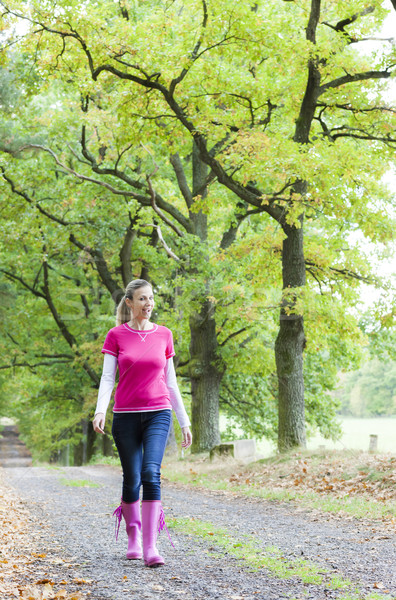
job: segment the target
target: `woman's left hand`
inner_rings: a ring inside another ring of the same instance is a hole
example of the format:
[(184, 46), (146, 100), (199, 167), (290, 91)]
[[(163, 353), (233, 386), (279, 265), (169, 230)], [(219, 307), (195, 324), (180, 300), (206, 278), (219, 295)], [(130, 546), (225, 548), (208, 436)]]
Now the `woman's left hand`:
[(181, 429), (183, 438), (182, 441), (182, 448), (187, 448), (191, 446), (192, 442), (192, 435), (189, 427), (184, 427)]

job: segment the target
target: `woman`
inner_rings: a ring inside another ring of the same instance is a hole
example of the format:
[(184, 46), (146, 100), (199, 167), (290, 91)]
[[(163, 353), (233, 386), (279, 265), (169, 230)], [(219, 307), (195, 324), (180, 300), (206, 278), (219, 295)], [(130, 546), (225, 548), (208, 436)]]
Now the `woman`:
[[(160, 471), (171, 421), (171, 410), (174, 409), (182, 431), (182, 448), (188, 448), (191, 444), (190, 422), (184, 407), (177, 384), (173, 361), (174, 351), (172, 333), (168, 328), (149, 322), (154, 305), (153, 290), (147, 281), (139, 279), (129, 283), (117, 310), (117, 325), (108, 332), (102, 350), (104, 362), (93, 426), (95, 432), (104, 434), (105, 416), (114, 385), (117, 366), (119, 371), (119, 380), (115, 394), (112, 434), (120, 457), (123, 473), (123, 483), (121, 505), (115, 512), (119, 520), (118, 528), (123, 515), (125, 520), (128, 539), (127, 559), (142, 559), (141, 532), (143, 539), (143, 555), (146, 566), (157, 567), (165, 563), (156, 546), (158, 524), (163, 527), (164, 522), (161, 504)], [(140, 515), (139, 493), (142, 484), (143, 495)]]

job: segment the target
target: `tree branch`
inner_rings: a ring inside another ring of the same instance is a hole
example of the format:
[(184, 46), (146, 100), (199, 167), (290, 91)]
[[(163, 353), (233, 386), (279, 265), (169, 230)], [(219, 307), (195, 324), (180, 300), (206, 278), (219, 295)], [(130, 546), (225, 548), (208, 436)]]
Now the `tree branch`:
[[(262, 207), (262, 192), (252, 186), (247, 187), (234, 180), (225, 170), (215, 158), (208, 150), (206, 140), (203, 134), (199, 133), (196, 128), (187, 118), (184, 113), (182, 108), (178, 104), (173, 97), (166, 93), (165, 98), (171, 108), (174, 112), (181, 123), (191, 134), (199, 150), (202, 161), (208, 165), (216, 176), (220, 184), (224, 185), (237, 196), (243, 200), (257, 207)], [(264, 207), (264, 211), (270, 214), (277, 220), (280, 215), (280, 209), (274, 204), (270, 203)]]
[(247, 329), (247, 327), (246, 327), (241, 328), (241, 329), (230, 334), (220, 343), (219, 342), (219, 346), (223, 347), (225, 344), (233, 338), (246, 331)]
[(179, 237), (183, 237), (183, 233), (159, 208), (156, 203), (156, 194), (151, 181), (151, 176), (157, 171), (159, 167), (155, 162), (151, 152), (148, 151), (152, 157), (155, 166), (154, 171), (150, 174), (146, 175), (146, 178), (151, 198), (151, 205), (154, 211), (166, 224), (174, 230)]
[[(98, 166), (94, 157), (89, 151), (86, 141), (85, 125), (82, 129), (81, 141), (82, 151), (85, 158), (89, 160), (93, 171), (98, 174), (103, 175), (111, 175), (123, 181), (133, 188), (145, 191), (143, 182), (131, 178), (125, 172), (118, 170), (118, 165), (122, 155), (132, 147), (131, 145), (124, 149), (119, 155), (114, 168), (103, 168)], [(169, 214), (187, 231), (191, 233), (191, 226), (188, 220), (178, 209), (167, 202), (158, 194), (156, 192), (156, 205)], [(152, 206), (151, 193), (149, 190), (150, 200), (144, 196), (139, 195), (138, 200), (142, 206)], [(148, 149), (144, 147), (145, 149), (150, 155), (155, 165), (155, 163), (152, 153)]]
[(354, 131), (360, 131), (359, 129), (344, 127), (343, 129), (347, 130), (347, 131), (336, 133), (332, 133), (336, 130), (329, 130), (329, 136), (332, 140), (336, 140), (337, 138), (346, 137), (357, 139), (372, 141), (378, 141), (382, 142), (386, 144), (392, 144), (392, 145), (396, 143), (396, 137), (394, 138), (390, 137), (390, 135), (384, 136), (379, 136), (367, 133), (368, 132), (361, 131), (361, 133), (351, 133)]
[(335, 79), (319, 87), (319, 96), (323, 94), (327, 90), (332, 88), (336, 88), (346, 84), (361, 81), (373, 79), (386, 79), (391, 77), (391, 72), (387, 70), (383, 71), (370, 71), (359, 73), (353, 75), (349, 74)]
[(35, 144), (27, 144), (19, 149), (18, 152), (30, 149), (37, 149), (49, 153), (54, 159), (56, 163), (59, 166), (67, 172), (79, 179), (93, 183), (98, 185), (107, 189), (116, 195), (120, 195), (134, 198), (140, 201), (146, 199), (140, 195), (130, 191), (117, 189), (105, 182), (103, 182), (81, 174), (70, 168), (60, 161), (60, 160), (57, 156), (51, 149), (41, 145)]
[(227, 231), (224, 232), (220, 243), (220, 248), (224, 250), (230, 247), (234, 242), (236, 238), (238, 230), (243, 221), (251, 214), (264, 212), (263, 208), (253, 210), (249, 213), (246, 209), (246, 204), (240, 201), (237, 204), (235, 215), (235, 221), (233, 221)]
[(10, 186), (12, 192), (21, 197), (27, 202), (32, 205), (42, 214), (53, 221), (64, 226), (75, 225), (85, 225), (85, 222), (70, 222), (56, 216), (50, 213), (45, 210), (40, 206), (39, 201), (36, 201), (29, 197), (27, 193), (17, 189), (17, 188), (14, 182), (6, 173), (4, 168), (0, 165), (0, 170), (4, 179), (5, 179)]
[(123, 244), (119, 254), (121, 265), (121, 271), (124, 287), (132, 280), (131, 255), (131, 250), (133, 241), (136, 237), (136, 231), (134, 228), (134, 223), (131, 219), (131, 222), (125, 233)]
[[(231, 397), (237, 402), (237, 404), (241, 403), (245, 405), (253, 407), (257, 407), (257, 403), (253, 401), (254, 402), (250, 402), (246, 400), (243, 400), (239, 397), (237, 398), (230, 388), (226, 384), (222, 384)], [(228, 401), (224, 399), (229, 405), (233, 407), (235, 405), (233, 405)], [(241, 416), (247, 416), (242, 412), (240, 412)]]
[[(227, 405), (231, 408), (233, 412), (243, 418), (245, 417), (245, 414), (243, 410), (238, 408), (238, 404), (242, 403), (239, 397), (237, 401), (236, 402), (236, 404), (234, 404), (222, 394), (221, 395), (220, 393), (219, 398), (223, 404)], [(230, 393), (227, 387), (226, 388), (229, 394)], [(293, 1), (291, 0), (284, 0), (287, 1)], [(236, 400), (235, 397), (233, 396), (234, 400)]]
[(182, 70), (178, 77), (174, 78), (171, 82), (169, 90), (172, 95), (177, 84), (181, 82), (190, 70), (191, 66), (197, 58), (199, 50), (201, 46), (203, 39), (204, 31), (206, 27), (208, 19), (208, 11), (207, 7), (206, 0), (202, 0), (203, 18), (201, 28), (201, 33), (193, 50), (191, 54), (190, 61), (190, 65), (182, 69)]
[(99, 250), (86, 245), (77, 240), (73, 232), (69, 237), (70, 242), (80, 249), (89, 254), (92, 258), (102, 282), (113, 297), (120, 291), (120, 287), (116, 281), (114, 280), (108, 267), (105, 259), (102, 252)]
[[(50, 293), (48, 273), (49, 269), (47, 264), (44, 260), (43, 265), (43, 275), (44, 279), (41, 293), (39, 292), (26, 283), (22, 278), (11, 273), (3, 269), (0, 269), (5, 275), (14, 281), (18, 282), (31, 292), (34, 296), (39, 297), (45, 300), (50, 311), (62, 335), (74, 352), (76, 356), (81, 357), (81, 354), (76, 349), (77, 344), (75, 339), (68, 329), (58, 313), (54, 304)], [(82, 366), (96, 386), (99, 386), (100, 379), (96, 373), (89, 364), (88, 361), (84, 360)]]
[(123, 18), (129, 21), (129, 14), (127, 9), (123, 1), (121, 0), (119, 0), (118, 3), (120, 7), (121, 13)]
[[(43, 267), (43, 284), (42, 288), (44, 297), (48, 307), (62, 335), (78, 357), (82, 357), (81, 353), (77, 349), (77, 343), (76, 339), (66, 326), (66, 325), (60, 316), (53, 302), (49, 286), (48, 265), (44, 260)], [(89, 364), (87, 360), (83, 360), (82, 366), (93, 382), (97, 386), (100, 384), (100, 379), (96, 373)]]
[(187, 181), (183, 167), (180, 157), (178, 153), (177, 153), (170, 156), (170, 162), (174, 170), (178, 183), (179, 188), (182, 194), (188, 208), (190, 208), (193, 202), (192, 194), (187, 182)]
[(359, 41), (352, 37), (349, 33), (345, 31), (345, 27), (357, 21), (360, 17), (365, 16), (374, 12), (376, 7), (370, 6), (356, 13), (351, 16), (341, 20), (335, 25), (333, 25), (327, 22), (323, 22), (323, 24), (329, 27), (335, 31), (340, 32), (346, 34), (348, 38), (350, 43), (355, 43), (353, 42)]
[(33, 287), (28, 284), (24, 279), (2, 268), (0, 268), (0, 272), (3, 272), (7, 277), (13, 281), (19, 282), (21, 285), (31, 292), (34, 296), (39, 297), (45, 299), (45, 295), (42, 293), (38, 291)]
[(52, 366), (55, 364), (62, 364), (69, 363), (74, 357), (71, 359), (56, 359), (50, 362), (44, 361), (32, 364), (28, 362), (23, 362), (19, 363), (17, 362), (7, 365), (0, 365), (0, 370), (3, 370), (18, 367), (27, 367), (32, 370), (37, 367), (42, 366)]
[[(351, 279), (355, 279), (361, 281), (365, 283), (372, 284), (377, 281), (373, 278), (364, 276), (354, 272), (349, 269), (343, 269), (329, 266), (327, 269), (330, 271)], [(313, 261), (305, 260), (305, 265), (312, 268), (318, 271), (326, 272), (326, 268), (321, 266), (317, 264)], [(313, 277), (315, 275), (311, 269), (307, 269)]]
[(176, 262), (180, 262), (180, 258), (173, 252), (164, 240), (160, 226), (155, 224), (144, 224), (146, 225), (141, 225), (141, 227), (151, 227), (155, 229), (156, 229), (158, 237), (160, 241), (167, 253), (169, 257), (176, 261)]
[[(148, 199), (147, 196), (130, 191), (118, 189), (107, 183), (84, 175), (77, 172), (61, 162), (57, 155), (49, 148), (38, 144), (27, 144), (18, 150), (18, 152), (30, 149), (37, 149), (49, 153), (60, 167), (72, 175), (81, 180), (93, 183), (107, 189), (113, 194), (136, 199), (142, 206), (148, 206), (152, 205), (152, 199)], [(86, 158), (91, 157), (93, 161), (91, 169), (101, 175), (111, 175), (116, 177), (131, 186), (139, 189), (143, 189), (143, 184), (130, 178), (124, 173), (117, 169), (104, 169), (97, 166), (94, 158), (88, 151), (83, 145)], [(171, 205), (158, 195), (155, 197), (158, 198), (158, 205), (178, 221), (187, 231), (191, 233), (191, 225), (186, 217), (176, 208)], [(69, 223), (58, 219), (61, 224), (86, 224), (84, 223)], [(45, 215), (56, 220), (58, 220), (47, 214)], [(42, 209), (39, 210), (44, 213)]]
[(376, 106), (364, 108), (358, 108), (354, 107), (350, 104), (336, 104), (338, 103), (332, 104), (322, 103), (318, 102), (316, 106), (325, 110), (328, 108), (332, 109), (336, 108), (347, 111), (351, 112), (354, 114), (367, 113), (379, 111), (380, 112), (388, 112), (396, 114), (396, 109), (391, 108), (387, 106)]
[(322, 287), (322, 283), (318, 277), (316, 275), (313, 269), (308, 267), (307, 265), (307, 261), (305, 261), (306, 268), (307, 272), (311, 274), (311, 276), (315, 279), (318, 284), (321, 296), (322, 295), (323, 295)]

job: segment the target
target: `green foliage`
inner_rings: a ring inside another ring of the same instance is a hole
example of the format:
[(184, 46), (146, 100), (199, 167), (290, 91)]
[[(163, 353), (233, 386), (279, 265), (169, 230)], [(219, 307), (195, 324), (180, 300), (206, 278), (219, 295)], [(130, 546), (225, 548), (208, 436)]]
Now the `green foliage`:
[(390, 277), (387, 281), (383, 296), (381, 299), (373, 304), (372, 308), (364, 313), (361, 319), (360, 325), (362, 329), (366, 334), (370, 342), (369, 353), (371, 358), (376, 358), (384, 362), (391, 362), (396, 360), (396, 312), (394, 288), (394, 280)]
[(396, 362), (384, 362), (377, 360), (373, 360), (363, 364), (359, 370), (347, 374), (344, 378), (338, 392), (342, 413), (360, 417), (387, 416), (392, 416), (396, 414)]
[(220, 405), (224, 413), (229, 416), (229, 424), (223, 436), (225, 440), (238, 438), (234, 430), (236, 426), (243, 431), (243, 437), (247, 436), (259, 439), (264, 437), (275, 441), (277, 433), (277, 419), (276, 384), (274, 375), (247, 375), (243, 373), (233, 375), (229, 374), (224, 377), (220, 394)]
[[(188, 376), (190, 336), (189, 319), (209, 298), (215, 315), (218, 363), (227, 367), (221, 390), (222, 407), (249, 435), (274, 437), (276, 429), (276, 393), (273, 349), (281, 301), (304, 318), (307, 342), (305, 368), (307, 419), (310, 428), (334, 437), (337, 402), (327, 393), (334, 388), (337, 370), (355, 368), (365, 341), (355, 317), (360, 281), (374, 277), (364, 248), (367, 240), (385, 245), (393, 236), (392, 196), (382, 178), (394, 156), (394, 114), (382, 99), (388, 76), (358, 78), (360, 73), (391, 71), (395, 54), (391, 45), (369, 56), (355, 51), (356, 40), (376, 33), (386, 13), (380, 0), (373, 1), (371, 13), (360, 0), (347, 3), (324, 1), (315, 46), (305, 38), (309, 3), (265, 2), (232, 6), (227, 1), (203, 2), (110, 2), (22, 2), (2, 2), (9, 51), (3, 53), (0, 73), (1, 195), (4, 201), (0, 251), (2, 270), (0, 293), (6, 297), (1, 346), (3, 356), (23, 370), (4, 382), (4, 395), (15, 399), (3, 405), (26, 423), (23, 434), (38, 448), (47, 449), (81, 439), (79, 424), (93, 409), (100, 368), (100, 347), (106, 331), (113, 325), (113, 309), (127, 269), (131, 278), (148, 272), (156, 291), (158, 320), (173, 328), (182, 375)], [(304, 217), (307, 286), (282, 290), (281, 254), (285, 234), (280, 223), (299, 228)], [(187, 202), (171, 158), (178, 154), (187, 183), (193, 179), (192, 136), (201, 135), (223, 177), (210, 170), (207, 190), (192, 189)], [(322, 87), (308, 145), (295, 141), (295, 129), (306, 88), (306, 66), (313, 58), (319, 65)], [(59, 318), (57, 323), (42, 290), (47, 285)], [(133, 237), (126, 261), (119, 257), (129, 231)], [(148, 177), (155, 190), (155, 199), (167, 222), (152, 207)], [(334, 25), (353, 14), (359, 15), (346, 29)], [(297, 181), (308, 183), (303, 196), (292, 191)], [(254, 205), (234, 193), (243, 190), (254, 195)], [(392, 345), (380, 328), (376, 333), (390, 351)], [(158, 225), (166, 243), (177, 258), (172, 257), (159, 236)], [(348, 74), (358, 79), (334, 84)], [(358, 229), (363, 235), (358, 244), (352, 236)], [(13, 26), (25, 22), (23, 35)], [(233, 189), (223, 184), (231, 176)], [(30, 433), (31, 415), (36, 429)]]

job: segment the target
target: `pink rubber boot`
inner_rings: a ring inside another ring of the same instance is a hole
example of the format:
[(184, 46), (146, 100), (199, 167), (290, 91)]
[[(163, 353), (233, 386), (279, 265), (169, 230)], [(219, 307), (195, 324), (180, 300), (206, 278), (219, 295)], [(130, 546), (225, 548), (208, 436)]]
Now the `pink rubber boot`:
[(118, 522), (118, 528), (116, 532), (116, 539), (118, 536), (118, 532), (122, 516), (124, 517), (126, 524), (126, 530), (128, 537), (128, 547), (126, 555), (127, 559), (142, 559), (141, 530), (142, 526), (140, 512), (140, 502), (139, 500), (133, 503), (126, 503), (122, 500), (120, 506), (115, 512)]
[(142, 501), (142, 521), (143, 543), (143, 553), (145, 565), (154, 568), (164, 565), (164, 560), (159, 554), (156, 544), (162, 510), (161, 501), (159, 500), (152, 501)]

